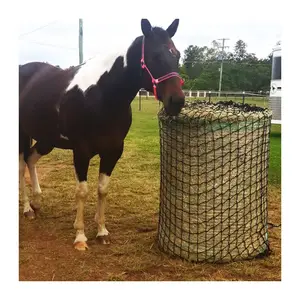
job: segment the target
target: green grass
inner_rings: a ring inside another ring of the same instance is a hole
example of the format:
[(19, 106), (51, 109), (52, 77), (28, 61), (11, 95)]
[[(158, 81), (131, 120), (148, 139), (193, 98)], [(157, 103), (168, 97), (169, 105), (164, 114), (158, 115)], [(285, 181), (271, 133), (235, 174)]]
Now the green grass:
[(281, 125), (272, 125), (271, 129), (270, 144), (270, 156), (269, 175), (269, 182), (274, 185), (281, 184)]
[[(145, 153), (152, 154), (151, 159), (153, 159), (155, 162), (159, 160), (159, 134), (157, 112), (160, 110), (158, 101), (150, 99), (148, 100), (142, 99), (141, 111), (138, 110), (139, 106), (138, 99), (137, 97), (132, 103), (133, 117), (133, 123), (129, 133), (126, 139), (127, 145), (129, 147), (137, 147), (141, 155), (145, 155)], [(270, 143), (270, 149), (269, 182), (270, 184), (279, 185), (281, 184), (281, 125), (277, 125), (273, 124), (271, 128)], [(251, 104), (263, 107), (267, 107), (267, 104), (260, 98), (247, 98), (245, 102)], [(154, 168), (159, 168), (159, 164), (155, 164)], [(221, 100), (225, 100), (225, 96), (224, 98)]]

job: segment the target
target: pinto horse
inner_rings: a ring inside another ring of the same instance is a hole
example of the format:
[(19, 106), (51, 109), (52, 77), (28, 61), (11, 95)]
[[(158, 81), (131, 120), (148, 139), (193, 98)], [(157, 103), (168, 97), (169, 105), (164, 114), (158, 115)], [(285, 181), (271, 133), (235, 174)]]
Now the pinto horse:
[[(23, 200), (25, 217), (32, 219), (36, 216), (35, 212), (40, 201), (41, 191), (36, 171), (36, 163), (43, 155), (47, 155), (55, 148), (69, 149), (73, 150), (73, 159), (77, 184), (75, 194), (77, 210), (74, 226), (76, 233), (74, 244), (75, 249), (84, 250), (88, 249), (86, 236), (84, 230), (84, 206), (88, 195), (87, 176), (90, 159), (96, 155), (100, 155), (100, 163), (98, 185), (98, 200), (95, 217), (98, 228), (96, 239), (104, 245), (110, 242), (109, 233), (105, 226), (105, 209), (109, 180), (115, 166), (123, 152), (124, 140), (130, 128), (132, 120), (131, 103), (141, 88), (154, 93), (155, 97), (163, 103), (166, 114), (173, 116), (178, 115), (184, 105), (185, 99), (182, 89), (182, 80), (178, 73), (180, 53), (176, 48), (172, 39), (178, 28), (179, 19), (175, 19), (166, 30), (159, 27), (153, 27), (147, 19), (141, 19), (141, 25), (142, 35), (136, 38), (125, 52), (108, 58), (93, 58), (81, 65), (64, 69), (59, 68), (46, 63), (34, 62), (19, 66), (19, 163), (20, 189)], [(24, 174), (26, 166), (28, 167), (33, 191), (33, 199), (31, 202), (26, 194)], [(32, 138), (37, 142), (32, 147)]]

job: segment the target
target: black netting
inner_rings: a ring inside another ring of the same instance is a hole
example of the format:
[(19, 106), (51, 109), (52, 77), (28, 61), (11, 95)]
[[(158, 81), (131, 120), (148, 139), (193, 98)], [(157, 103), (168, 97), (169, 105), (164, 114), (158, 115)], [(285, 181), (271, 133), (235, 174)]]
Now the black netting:
[(159, 248), (170, 254), (192, 261), (225, 262), (252, 258), (265, 255), (269, 252), (267, 227), (267, 195), (269, 152), (269, 140), (272, 115), (270, 111), (259, 107), (235, 103), (231, 101), (212, 103), (201, 101), (187, 102), (181, 113), (176, 117), (168, 117), (162, 108), (159, 113), (161, 165), (160, 202), (158, 238)]

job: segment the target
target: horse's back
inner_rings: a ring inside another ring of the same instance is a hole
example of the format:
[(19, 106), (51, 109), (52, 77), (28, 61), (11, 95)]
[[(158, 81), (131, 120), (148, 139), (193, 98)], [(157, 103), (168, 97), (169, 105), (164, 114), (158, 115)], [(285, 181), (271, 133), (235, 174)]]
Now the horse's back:
[(56, 108), (56, 104), (59, 100), (62, 88), (58, 85), (61, 78), (62, 69), (56, 67), (46, 63), (37, 62), (33, 62), (19, 67), (20, 88), (19, 95), (19, 121), (25, 133), (37, 140), (41, 136), (48, 136), (52, 138), (60, 134), (57, 132), (58, 116)]
[(46, 63), (40, 62), (31, 62), (23, 65), (19, 65), (19, 94), (21, 93), (27, 84), (34, 75), (39, 72), (45, 68), (49, 68), (50, 65)]
[[(45, 139), (53, 141), (58, 139), (61, 133), (60, 128), (61, 108), (61, 103), (65, 97), (65, 91), (70, 81), (74, 76), (77, 70), (77, 68), (62, 69), (52, 65), (44, 63), (34, 63), (21, 66), (19, 76), (24, 81), (19, 84), (22, 85), (19, 95), (19, 121), (25, 133), (32, 137), (36, 140)], [(78, 110), (79, 112), (76, 117), (82, 116), (82, 110), (81, 106)], [(70, 99), (76, 103), (74, 99)], [(80, 123), (78, 119), (76, 123)]]

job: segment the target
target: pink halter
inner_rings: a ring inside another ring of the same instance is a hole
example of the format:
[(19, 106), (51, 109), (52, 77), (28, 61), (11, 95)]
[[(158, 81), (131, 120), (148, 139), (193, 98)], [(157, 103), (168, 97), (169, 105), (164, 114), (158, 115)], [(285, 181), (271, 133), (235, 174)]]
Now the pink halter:
[(178, 77), (180, 80), (181, 85), (185, 84), (183, 80), (177, 72), (172, 72), (165, 75), (156, 79), (154, 78), (145, 63), (144, 56), (144, 51), (145, 37), (143, 37), (142, 48), (141, 67), (147, 71), (150, 76), (152, 80), (153, 88), (153, 92), (156, 99), (158, 100), (157, 96), (157, 92), (156, 88), (159, 83), (164, 81), (170, 78), (174, 77)]

